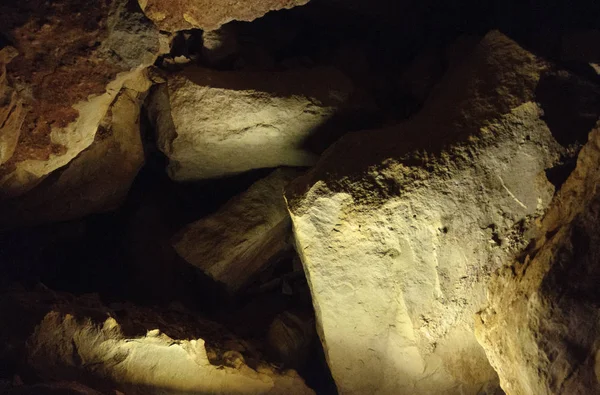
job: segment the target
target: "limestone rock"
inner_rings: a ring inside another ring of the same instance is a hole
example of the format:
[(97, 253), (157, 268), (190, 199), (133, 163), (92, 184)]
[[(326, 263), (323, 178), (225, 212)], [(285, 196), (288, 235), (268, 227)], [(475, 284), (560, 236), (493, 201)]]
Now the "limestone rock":
[(477, 337), (485, 349), (489, 359), (499, 375), (502, 388), (510, 395), (541, 394), (600, 394), (600, 293), (598, 289), (600, 278), (600, 268), (597, 263), (600, 255), (600, 196), (596, 187), (600, 181), (600, 123), (589, 136), (589, 141), (580, 152), (575, 170), (566, 181), (543, 222), (542, 234), (512, 267), (502, 270), (490, 285), (488, 306), (480, 312), (476, 321)]
[(270, 11), (288, 9), (307, 4), (310, 0), (257, 0), (243, 1), (221, 0), (216, 1), (206, 0), (138, 0), (141, 7), (149, 18), (162, 30), (172, 32), (197, 28), (208, 31), (215, 30), (228, 22), (236, 20), (249, 22), (261, 17)]
[[(75, 379), (103, 393), (116, 393), (155, 395), (161, 394), (314, 394), (294, 371), (278, 371), (259, 360), (259, 356), (238, 346), (241, 351), (228, 350), (224, 344), (243, 344), (220, 326), (187, 313), (144, 308), (127, 304), (114, 311), (102, 305), (98, 298), (90, 295), (77, 298), (69, 295), (53, 294), (49, 291), (34, 293), (13, 291), (3, 295), (0, 311), (4, 323), (14, 318), (9, 315), (19, 310), (21, 316), (36, 328), (20, 323), (21, 331), (2, 338), (4, 345), (9, 340), (14, 346), (18, 338), (28, 339), (19, 345), (20, 366), (26, 367), (43, 381), (62, 381)], [(246, 363), (246, 358), (253, 359), (252, 368)]]
[[(290, 185), (286, 193), (297, 246), (312, 292), (319, 334), (338, 390), (344, 394), (474, 394), (497, 390), (498, 380), (473, 332), (473, 316), (485, 302), (485, 289), (491, 274), (526, 246), (536, 229), (536, 222), (551, 201), (555, 187), (547, 179), (545, 170), (554, 167), (566, 150), (556, 141), (552, 113), (547, 113), (548, 125), (539, 104), (538, 89), (552, 72), (551, 67), (498, 32), (490, 32), (458, 67), (451, 69), (425, 103), (423, 110), (403, 124), (377, 131), (348, 134), (325, 153), (316, 168)], [(561, 97), (560, 89), (544, 86), (548, 97)]]
[[(84, 12), (80, 12), (81, 3), (75, 0), (64, 0), (49, 2), (31, 0), (22, 2), (3, 2), (0, 6), (0, 33), (7, 38), (18, 52), (6, 66), (2, 80), (13, 87), (13, 106), (18, 110), (21, 104), (23, 109), (13, 113), (11, 122), (0, 124), (0, 132), (4, 162), (0, 168), (0, 198), (17, 197), (29, 191), (54, 171), (68, 164), (93, 144), (99, 127), (124, 84), (130, 78), (138, 78), (142, 69), (152, 64), (164, 47), (160, 34), (143, 14), (134, 0), (114, 0), (92, 3)], [(18, 144), (12, 149), (16, 128), (21, 123)], [(14, 136), (7, 143), (5, 136)]]
[(291, 224), (283, 196), (284, 187), (300, 173), (292, 170), (277, 170), (267, 177), (253, 184), (247, 191), (231, 200), (216, 213), (189, 225), (174, 238), (174, 247), (178, 254), (188, 262), (202, 270), (214, 279), (224, 284), (229, 291), (236, 292), (263, 269), (291, 248)]
[(344, 105), (351, 95), (353, 88), (350, 82), (340, 73), (333, 69), (319, 69), (272, 73), (256, 72), (221, 72), (198, 68), (191, 68), (169, 76), (167, 82), (159, 87), (150, 99), (150, 117), (156, 125), (159, 147), (170, 159), (168, 171), (171, 178), (178, 181), (212, 178), (238, 173), (252, 169), (285, 166), (308, 166), (315, 163), (317, 156), (304, 148), (304, 143)]
[(20, 133), (21, 126), (25, 115), (22, 102), (14, 88), (9, 85), (6, 74), (6, 66), (13, 58), (17, 56), (17, 51), (12, 47), (0, 48), (0, 145), (0, 166), (11, 158), (16, 148)]
[(92, 213), (103, 212), (117, 208), (125, 198), (133, 181), (144, 162), (144, 152), (141, 139), (139, 123), (140, 107), (151, 84), (145, 73), (141, 73), (137, 79), (129, 79), (113, 100), (98, 127), (92, 144), (61, 169), (57, 170), (30, 191), (20, 196), (3, 201), (0, 207), (0, 228), (5, 228), (79, 218)]

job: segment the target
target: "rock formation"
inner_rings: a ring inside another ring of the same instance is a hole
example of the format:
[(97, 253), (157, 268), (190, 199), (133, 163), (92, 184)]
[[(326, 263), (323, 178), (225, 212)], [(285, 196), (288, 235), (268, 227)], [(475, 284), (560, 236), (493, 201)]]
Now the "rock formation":
[(283, 196), (284, 187), (300, 173), (293, 170), (278, 170), (251, 186), (247, 191), (231, 200), (216, 213), (189, 225), (174, 238), (174, 247), (178, 254), (188, 262), (202, 270), (217, 281), (223, 283), (230, 292), (236, 292), (245, 285), (270, 264), (274, 263), (291, 249), (291, 224)]
[(599, 232), (600, 102), (600, 2), (561, 0), (549, 8), (542, 1), (310, 0), (0, 0), (0, 394), (178, 395), (206, 394), (559, 395), (600, 394)]
[(543, 221), (541, 234), (512, 266), (502, 270), (490, 285), (488, 306), (479, 313), (476, 321), (477, 337), (485, 349), (491, 363), (499, 375), (502, 388), (509, 394), (600, 394), (600, 293), (597, 286), (600, 279), (600, 269), (597, 264), (600, 251), (598, 224), (600, 220), (600, 196), (597, 190), (600, 166), (600, 123), (590, 134), (588, 142), (580, 152), (575, 170), (566, 181)]
[(221, 0), (217, 1), (201, 0), (138, 0), (141, 7), (149, 18), (162, 30), (172, 32), (196, 28), (208, 31), (216, 30), (224, 24), (231, 21), (252, 21), (271, 11), (286, 9), (307, 4), (310, 0), (259, 0), (243, 1)]
[(86, 12), (76, 13), (71, 11), (78, 3), (73, 0), (46, 3), (32, 0), (18, 3), (10, 2), (0, 6), (0, 23), (13, 48), (9, 46), (1, 49), (2, 93), (4, 106), (1, 115), (4, 119), (0, 126), (2, 165), (0, 169), (0, 196), (5, 199), (19, 197), (33, 189), (56, 170), (68, 165), (77, 157), (79, 162), (86, 160), (77, 156), (103, 138), (97, 135), (99, 130), (105, 129), (109, 110), (126, 84), (132, 86), (142, 77), (144, 68), (152, 64), (163, 49), (162, 38), (148, 19), (127, 0), (94, 3)]
[(287, 195), (297, 245), (312, 291), (319, 332), (334, 377), (341, 394), (384, 393), (394, 394), (475, 393), (487, 385), (493, 387), (496, 377), (473, 333), (473, 315), (483, 305), (489, 276), (526, 246), (537, 228), (536, 223), (551, 201), (555, 188), (544, 172), (557, 165), (567, 149), (557, 142), (566, 142), (553, 114), (561, 108), (546, 104), (545, 99), (563, 94), (560, 85), (548, 87), (553, 72), (551, 66), (497, 32), (489, 33), (466, 59), (448, 73), (420, 113), (406, 123), (383, 130), (354, 133), (343, 138), (326, 153), (316, 168), (290, 186)]
[[(112, 393), (116, 390), (129, 394), (162, 394), (166, 393), (189, 394), (207, 393), (220, 394), (246, 393), (251, 394), (313, 394), (293, 370), (280, 372), (262, 362), (237, 339), (218, 325), (189, 314), (153, 310), (126, 304), (113, 310), (104, 306), (93, 296), (76, 298), (47, 290), (38, 292), (15, 291), (3, 294), (0, 312), (3, 322), (8, 322), (17, 309), (29, 313), (29, 322), (11, 323), (1, 331), (3, 346), (0, 350), (6, 358), (6, 351), (12, 352), (15, 361), (46, 380), (57, 381), (77, 380), (104, 393)], [(210, 345), (201, 335), (216, 339)], [(175, 314), (177, 318), (167, 319)]]
[(144, 162), (144, 155), (140, 133), (139, 120), (141, 104), (150, 86), (150, 80), (142, 72), (136, 79), (132, 78), (126, 81), (109, 106), (95, 133), (93, 142), (65, 166), (55, 171), (27, 193), (4, 201), (0, 213), (0, 228), (5, 228), (79, 218), (88, 214), (102, 212), (117, 208), (125, 198), (133, 181)]
[(12, 88), (7, 80), (6, 67), (11, 60), (18, 55), (17, 51), (12, 47), (5, 47), (0, 50), (0, 125), (3, 125), (0, 129), (0, 166), (11, 158), (16, 148), (25, 114), (22, 101), (13, 87)]
[(166, 83), (159, 86), (151, 98), (150, 117), (156, 125), (159, 147), (170, 158), (169, 173), (175, 181), (186, 181), (230, 175), (253, 169), (282, 166), (308, 166), (315, 163), (317, 156), (303, 147), (309, 138), (349, 101), (353, 88), (349, 80), (333, 69), (320, 69), (283, 72), (222, 72), (199, 68), (189, 68), (181, 72), (169, 75)]

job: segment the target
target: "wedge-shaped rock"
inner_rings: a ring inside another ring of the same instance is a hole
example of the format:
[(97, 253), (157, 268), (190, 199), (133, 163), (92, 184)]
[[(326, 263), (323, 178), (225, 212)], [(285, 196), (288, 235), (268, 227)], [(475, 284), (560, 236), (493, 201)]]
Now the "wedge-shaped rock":
[(288, 9), (307, 4), (310, 0), (249, 0), (245, 1), (217, 0), (137, 0), (148, 17), (162, 30), (172, 32), (198, 28), (204, 30), (216, 30), (225, 23), (236, 20), (249, 22), (261, 17), (269, 11)]
[(488, 306), (478, 315), (476, 333), (499, 377), (503, 389), (510, 395), (541, 394), (600, 394), (600, 292), (598, 288), (600, 273), (598, 262), (600, 255), (600, 195), (596, 187), (600, 182), (600, 126), (599, 124), (580, 153), (576, 169), (565, 183), (544, 220), (542, 235), (522, 257), (509, 268), (501, 271), (490, 285)]
[(275, 261), (292, 248), (291, 243), (291, 224), (283, 196), (284, 187), (295, 177), (299, 175), (298, 171), (288, 170), (277, 170), (270, 175), (252, 185), (247, 191), (231, 200), (216, 213), (189, 225), (176, 236), (173, 245), (178, 254), (188, 262), (202, 270), (216, 280), (224, 284), (229, 291), (236, 292), (264, 268)]
[(162, 84), (151, 98), (150, 117), (156, 124), (160, 149), (169, 157), (170, 162), (168, 170), (172, 179), (179, 181), (212, 178), (259, 168), (286, 166), (307, 166), (315, 163), (316, 155), (305, 148), (308, 138), (314, 135), (344, 104), (349, 98), (353, 88), (349, 80), (333, 69), (320, 69), (274, 73), (256, 72), (221, 72), (198, 68), (191, 68), (182, 72), (170, 75), (166, 83)]
[[(6, 324), (0, 333), (3, 342), (0, 351), (3, 357), (16, 357), (19, 364), (17, 368), (36, 375), (39, 380), (56, 382), (75, 379), (104, 394), (123, 393), (137, 395), (190, 394), (315, 394), (293, 370), (279, 371), (261, 361), (261, 356), (245, 347), (246, 343), (216, 324), (195, 316), (189, 311), (176, 312), (157, 308), (151, 309), (125, 304), (114, 311), (102, 305), (97, 298), (90, 296), (75, 298), (71, 295), (60, 295), (47, 293), (4, 292), (0, 304), (0, 315)], [(15, 319), (14, 312), (19, 313), (19, 322), (7, 322)], [(252, 368), (246, 363), (246, 358), (252, 359)], [(7, 355), (5, 349), (13, 353)]]
[[(458, 67), (450, 70), (425, 104), (423, 110), (407, 122), (391, 128), (347, 135), (326, 152), (314, 170), (291, 184), (286, 193), (297, 246), (311, 288), (319, 332), (334, 379), (342, 394), (476, 394), (497, 389), (498, 379), (473, 333), (474, 315), (485, 302), (486, 285), (492, 273), (526, 245), (538, 217), (543, 213), (554, 195), (554, 185), (548, 181), (545, 170), (554, 166), (565, 151), (542, 118), (542, 109), (536, 104), (537, 90), (550, 71), (549, 66), (498, 32), (489, 33)], [(548, 97), (561, 97), (559, 88)]]
[[(8, 63), (5, 55), (0, 55), (1, 71), (0, 82), (3, 107), (10, 96), (8, 111), (0, 107), (0, 193), (0, 199), (16, 197), (28, 192), (54, 171), (68, 164), (94, 143), (97, 131), (109, 108), (128, 79), (138, 77), (142, 69), (152, 64), (162, 50), (160, 33), (140, 10), (135, 0), (115, 0), (92, 3), (81, 13), (81, 4), (74, 0), (60, 0), (41, 4), (37, 7), (25, 7), (18, 2), (3, 2), (0, 6), (0, 33), (14, 40), (13, 46), (18, 49), (18, 54), (12, 54)], [(19, 140), (15, 146), (15, 136)]]
[(145, 73), (140, 73), (137, 79), (129, 79), (113, 100), (96, 131), (93, 143), (65, 166), (55, 171), (30, 191), (20, 196), (5, 200), (0, 207), (0, 228), (6, 228), (79, 218), (92, 213), (103, 212), (117, 208), (127, 196), (128, 191), (144, 161), (144, 152), (141, 139), (139, 118), (141, 105), (151, 84)]

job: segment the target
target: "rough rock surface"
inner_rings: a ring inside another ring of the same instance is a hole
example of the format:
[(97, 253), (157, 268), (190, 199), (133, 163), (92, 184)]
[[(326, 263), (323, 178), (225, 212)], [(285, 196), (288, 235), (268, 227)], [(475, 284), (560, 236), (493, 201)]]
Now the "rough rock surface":
[(600, 269), (598, 262), (600, 258), (600, 195), (597, 188), (600, 182), (600, 124), (590, 134), (589, 141), (580, 152), (575, 170), (566, 181), (543, 222), (542, 234), (514, 265), (501, 271), (490, 285), (488, 306), (478, 314), (476, 333), (499, 377), (503, 389), (509, 394), (600, 394), (600, 292), (598, 288)]
[(458, 67), (451, 69), (426, 102), (422, 111), (405, 123), (387, 129), (347, 135), (326, 152), (314, 170), (291, 184), (286, 193), (297, 245), (312, 292), (318, 329), (336, 385), (342, 394), (473, 394), (496, 390), (498, 380), (473, 332), (473, 316), (485, 302), (485, 290), (491, 274), (526, 246), (539, 218), (551, 201), (555, 188), (544, 171), (556, 165), (566, 149), (557, 142), (554, 113), (562, 108), (554, 105), (542, 120), (542, 109), (536, 102), (561, 96), (561, 89), (545, 83), (554, 74), (550, 66), (499, 33), (491, 31)]
[(15, 90), (7, 80), (6, 67), (10, 61), (19, 53), (12, 47), (0, 48), (0, 166), (11, 158), (16, 148), (25, 114), (22, 101)]
[(168, 76), (167, 82), (161, 85), (152, 96), (149, 110), (151, 118), (156, 124), (160, 149), (169, 157), (169, 174), (174, 180), (181, 181), (210, 178), (247, 171), (251, 169), (284, 166), (307, 166), (316, 163), (317, 155), (303, 148), (307, 139), (318, 132), (318, 128), (327, 122), (349, 99), (353, 89), (352, 84), (340, 73), (333, 69), (319, 69), (272, 73), (250, 72), (221, 72), (198, 68), (191, 68)]
[(14, 320), (17, 311), (22, 319), (4, 326), (0, 332), (3, 342), (0, 351), (6, 359), (7, 349), (17, 358), (18, 366), (25, 367), (45, 381), (68, 381), (74, 379), (103, 393), (113, 393), (117, 390), (129, 394), (245, 394), (313, 394), (294, 371), (278, 371), (263, 362), (238, 339), (218, 325), (194, 316), (189, 313), (144, 308), (126, 304), (110, 309), (102, 305), (97, 298), (91, 295), (75, 298), (47, 290), (42, 292), (12, 291), (2, 294), (0, 312), (4, 323)]
[(117, 208), (125, 198), (133, 181), (144, 162), (144, 152), (141, 139), (139, 123), (140, 107), (151, 84), (145, 73), (141, 73), (137, 79), (129, 79), (113, 100), (99, 125), (92, 144), (64, 167), (57, 170), (30, 191), (21, 196), (4, 201), (0, 209), (0, 228), (6, 228), (79, 218), (89, 214), (107, 211)]
[[(29, 191), (55, 170), (66, 165), (93, 144), (100, 125), (125, 82), (130, 78), (137, 78), (143, 68), (152, 64), (162, 49), (160, 33), (143, 14), (134, 0), (116, 0), (95, 2), (80, 13), (80, 2), (73, 0), (46, 2), (39, 0), (28, 0), (20, 2), (3, 2), (0, 6), (0, 32), (16, 50), (17, 55), (6, 56), (7, 47), (2, 49), (2, 83), (3, 107), (7, 96), (11, 96), (11, 107), (15, 109), (8, 121), (0, 123), (0, 138), (2, 157), (0, 169), (0, 197), (7, 198), (19, 196)], [(13, 150), (14, 138), (18, 133), (19, 139)], [(0, 117), (4, 117), (5, 110), (0, 110)]]
[(138, 0), (141, 7), (149, 18), (162, 30), (172, 32), (197, 28), (209, 31), (217, 29), (226, 23), (235, 20), (249, 22), (261, 17), (270, 11), (286, 9), (307, 4), (310, 0), (255, 0), (245, 1), (223, 0), (214, 1), (208, 0)]
[(283, 196), (284, 187), (300, 173), (293, 170), (276, 170), (267, 177), (255, 183), (245, 192), (231, 200), (216, 213), (189, 225), (174, 238), (174, 247), (178, 254), (188, 262), (202, 270), (214, 279), (224, 284), (229, 291), (236, 292), (245, 285), (267, 266), (292, 248), (291, 243), (291, 224)]

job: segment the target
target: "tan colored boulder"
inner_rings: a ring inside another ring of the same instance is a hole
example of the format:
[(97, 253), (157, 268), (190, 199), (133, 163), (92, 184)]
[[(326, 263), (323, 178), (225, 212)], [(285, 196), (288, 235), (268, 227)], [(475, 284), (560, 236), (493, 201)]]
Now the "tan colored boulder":
[(310, 0), (251, 0), (247, 1), (219, 0), (138, 0), (141, 7), (149, 18), (162, 30), (172, 32), (197, 28), (208, 31), (216, 30), (226, 23), (236, 20), (249, 22), (261, 17), (270, 11), (288, 9), (307, 4)]
[[(340, 394), (471, 394), (492, 393), (498, 389), (498, 378), (473, 334), (474, 314), (484, 305), (486, 287), (492, 273), (525, 247), (537, 228), (536, 221), (546, 210), (556, 189), (546, 176), (546, 169), (554, 167), (565, 152), (544, 120), (542, 108), (536, 103), (538, 87), (552, 68), (498, 32), (491, 32), (477, 44), (471, 54), (449, 71), (425, 103), (423, 110), (407, 122), (379, 131), (360, 132), (346, 135), (324, 154), (316, 168), (291, 184), (286, 193), (297, 246), (311, 288), (319, 335)], [(561, 96), (558, 89), (549, 97)]]
[(118, 323), (114, 318), (108, 318), (102, 324), (94, 324), (91, 320), (57, 312), (49, 312), (28, 341), (29, 365), (43, 376), (52, 378), (62, 376), (61, 371), (90, 371), (100, 378), (117, 383), (119, 388), (127, 394), (164, 394), (165, 390), (171, 393), (196, 394), (200, 393), (223, 394), (243, 393), (248, 394), (314, 394), (295, 372), (277, 373), (265, 364), (256, 370), (246, 365), (243, 355), (236, 351), (225, 351), (222, 355), (222, 365), (211, 361), (204, 339), (174, 339), (156, 329), (148, 331), (146, 335), (134, 338), (124, 336)]
[(226, 204), (216, 213), (206, 218), (201, 219), (189, 225), (174, 238), (173, 245), (178, 254), (189, 263), (197, 267), (217, 281), (223, 283), (230, 292), (237, 292), (258, 274), (292, 248), (291, 242), (291, 224), (283, 196), (284, 187), (300, 173), (293, 170), (276, 170), (267, 177), (253, 184), (249, 189)]
[(253, 169), (283, 166), (308, 166), (316, 163), (317, 155), (305, 148), (307, 140), (319, 132), (318, 128), (327, 122), (350, 98), (353, 88), (351, 83), (345, 76), (334, 69), (325, 68), (284, 72), (226, 72), (197, 68), (189, 68), (181, 72), (169, 75), (167, 81), (158, 88), (151, 98), (149, 107), (150, 117), (156, 125), (159, 147), (170, 160), (168, 171), (171, 178), (177, 181), (185, 181), (219, 177), (238, 173)]
[(543, 221), (542, 234), (511, 267), (501, 270), (490, 286), (487, 307), (480, 312), (476, 321), (477, 337), (485, 349), (491, 363), (499, 374), (502, 387), (508, 395), (551, 394), (600, 394), (600, 293), (598, 287), (600, 276), (598, 261), (600, 254), (600, 196), (596, 187), (600, 182), (600, 123), (590, 134), (588, 142), (579, 154), (576, 168), (564, 184)]
[[(160, 34), (139, 8), (134, 0), (115, 0), (90, 4), (84, 12), (79, 12), (80, 4), (73, 0), (61, 0), (41, 4), (30, 10), (14, 2), (3, 2), (0, 6), (0, 32), (14, 40), (13, 44), (18, 53), (6, 66), (6, 72), (2, 79), (15, 89), (16, 97), (12, 102), (23, 106), (22, 112), (16, 120), (0, 125), (1, 148), (4, 158), (0, 170), (0, 199), (13, 198), (28, 192), (56, 170), (65, 166), (93, 144), (100, 125), (127, 80), (138, 78), (143, 69), (152, 64), (164, 47)], [(20, 125), (18, 145), (12, 149), (13, 140), (5, 141), (4, 136), (15, 136), (18, 123)]]
[[(5, 323), (16, 318), (11, 315), (19, 311), (19, 323), (10, 322), (0, 330), (3, 347), (12, 349), (18, 359), (18, 368), (31, 373), (44, 382), (60, 382), (74, 379), (104, 394), (124, 393), (130, 395), (197, 394), (314, 394), (294, 370), (280, 371), (263, 362), (260, 355), (246, 347), (244, 342), (219, 325), (196, 316), (192, 312), (140, 307), (129, 304), (120, 305), (116, 311), (105, 307), (95, 295), (86, 295), (79, 298), (46, 290), (42, 292), (14, 291), (3, 293), (0, 303), (0, 316)], [(250, 367), (245, 358), (252, 360)]]
[(0, 228), (37, 224), (46, 222), (61, 221), (79, 218), (89, 214), (108, 211), (117, 208), (125, 198), (139, 170), (144, 163), (144, 152), (141, 139), (139, 120), (141, 104), (151, 84), (145, 73), (140, 73), (137, 79), (129, 79), (113, 100), (98, 127), (92, 144), (62, 168), (55, 171), (30, 191), (20, 196), (4, 201), (0, 207)]

